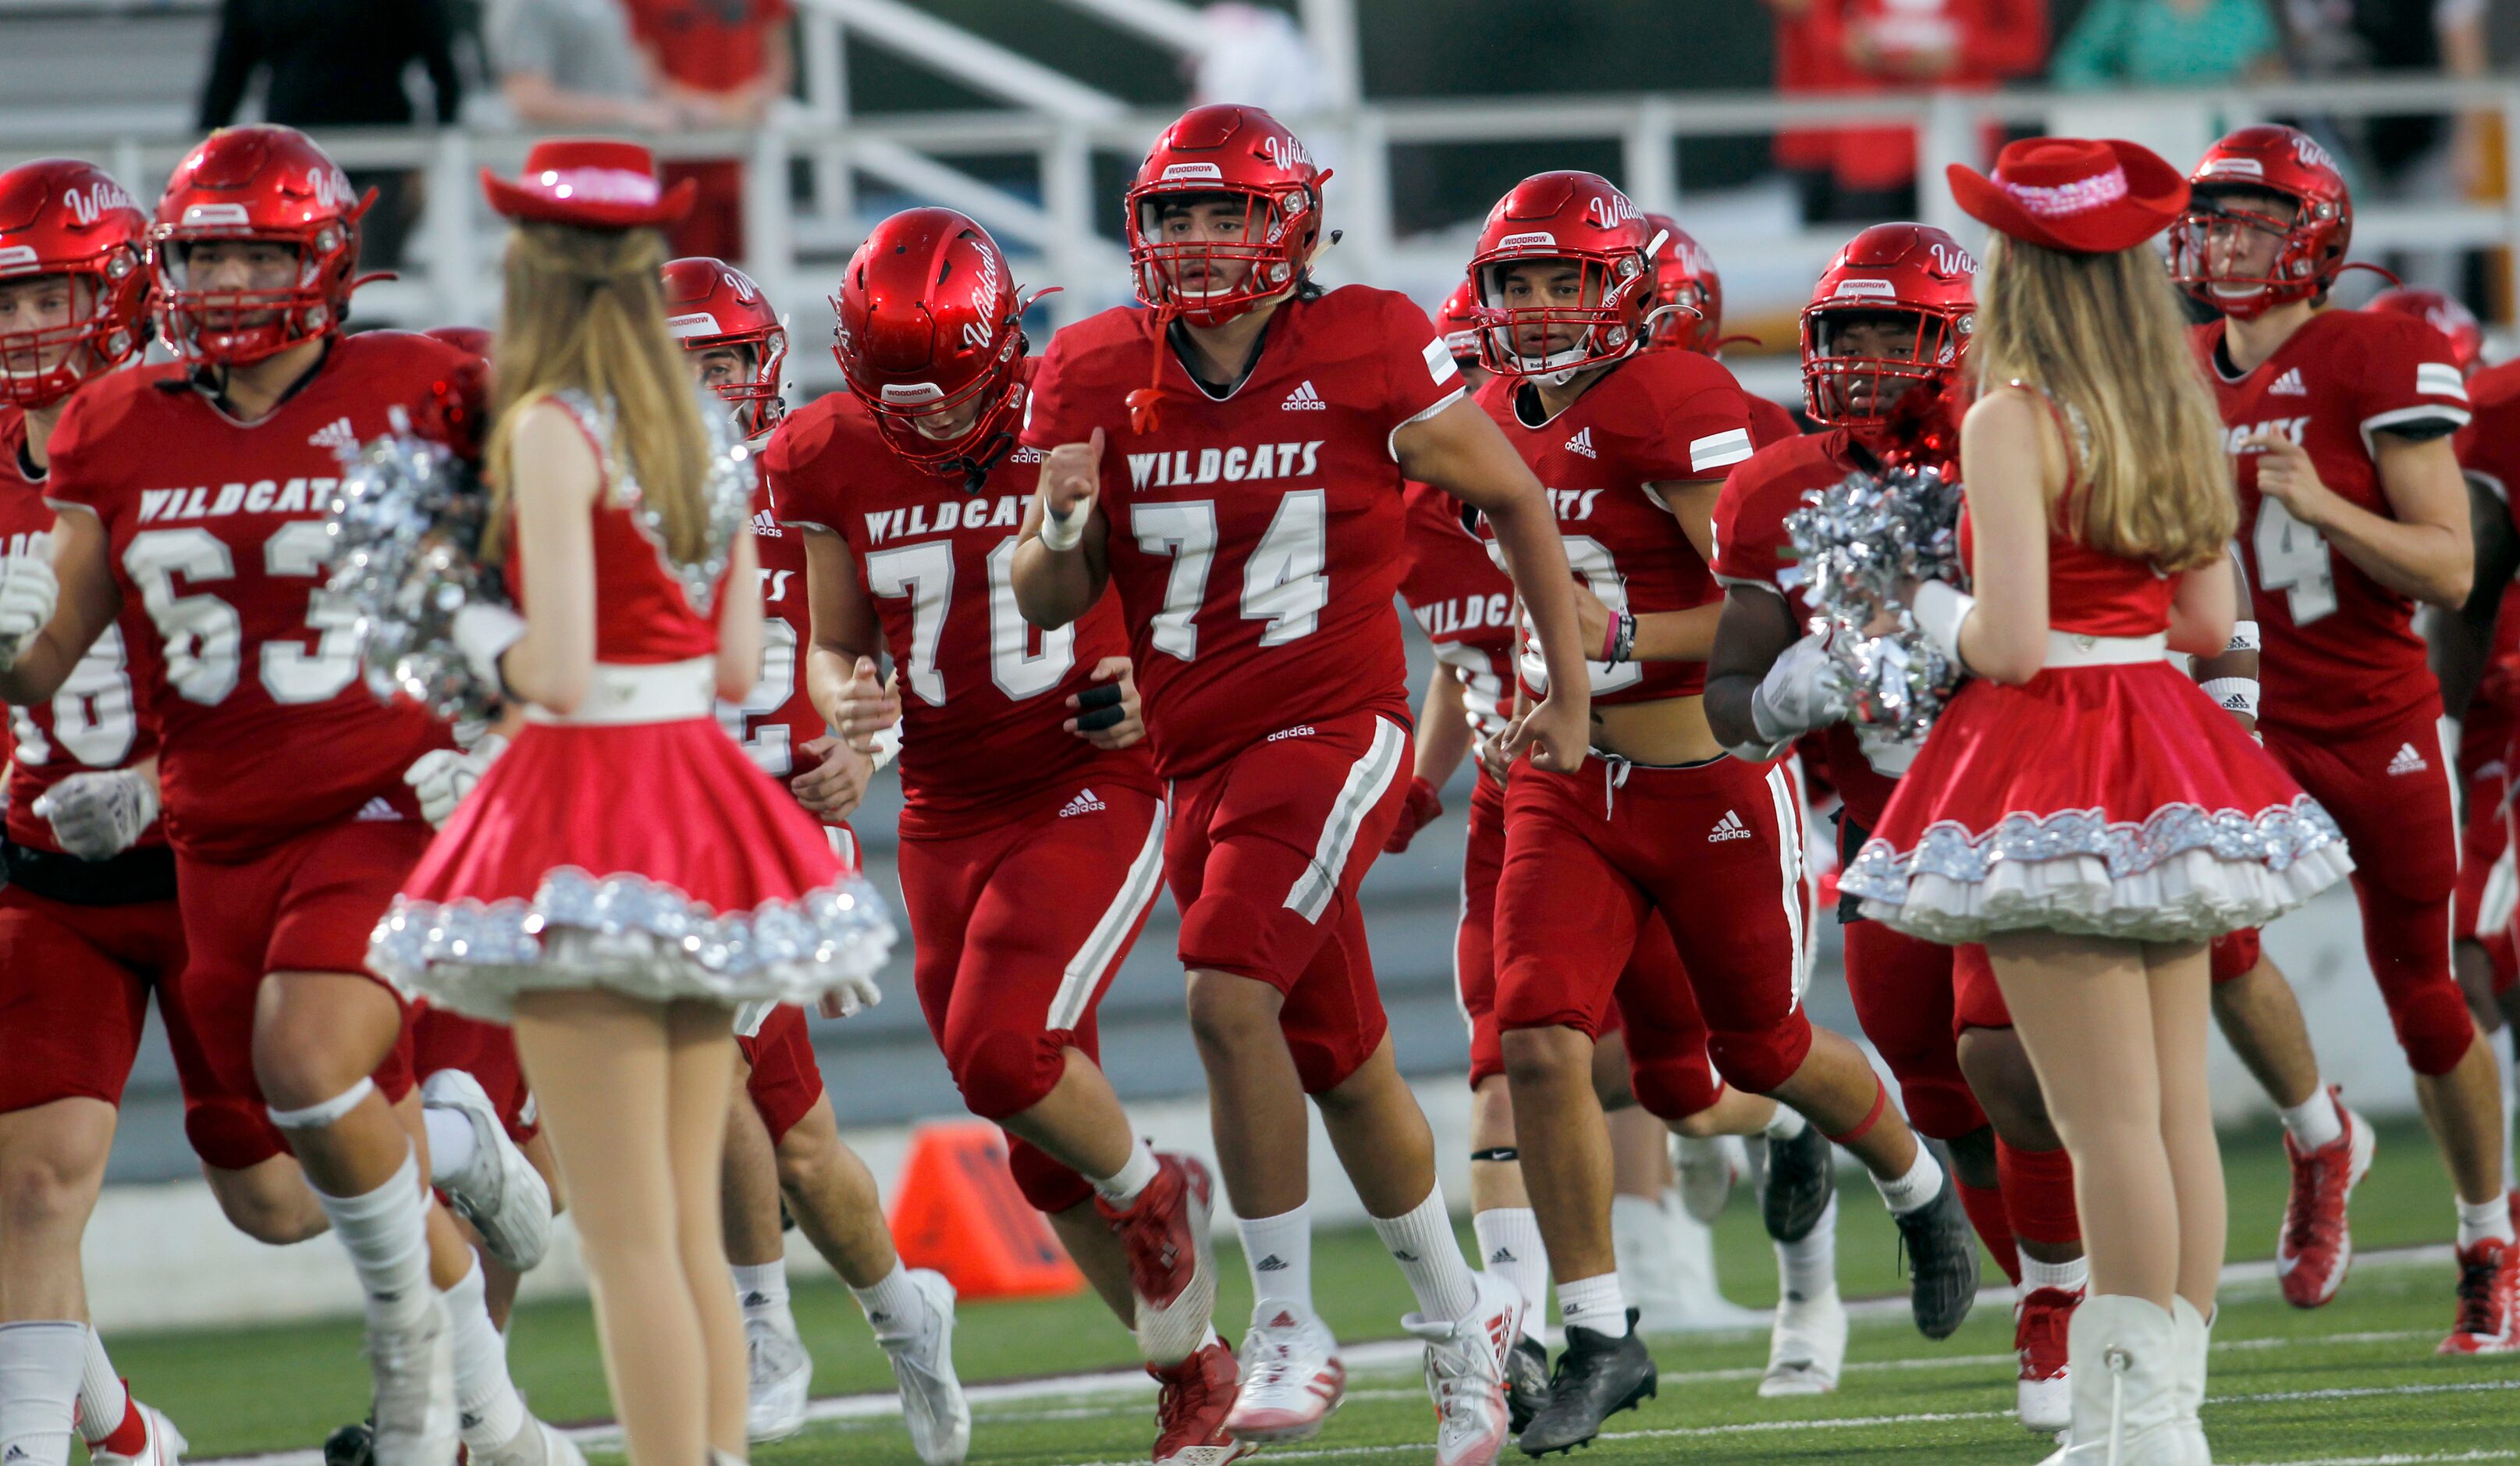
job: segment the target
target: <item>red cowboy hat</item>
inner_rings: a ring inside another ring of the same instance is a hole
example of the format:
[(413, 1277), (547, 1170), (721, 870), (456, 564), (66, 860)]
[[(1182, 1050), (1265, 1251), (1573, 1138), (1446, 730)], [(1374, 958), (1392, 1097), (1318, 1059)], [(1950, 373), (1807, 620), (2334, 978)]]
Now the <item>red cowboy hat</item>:
[(2011, 142), (2000, 152), (1992, 178), (1958, 163), (1947, 167), (1947, 179), (1961, 209), (2008, 237), (2070, 253), (2106, 253), (2133, 248), (2166, 229), (2188, 204), (2189, 188), (2183, 176), (2148, 149), (2129, 141), (2041, 137)]
[(491, 207), (508, 217), (602, 229), (673, 225), (689, 216), (697, 190), (696, 180), (685, 178), (668, 189), (661, 189), (651, 150), (635, 143), (605, 139), (551, 139), (536, 143), (529, 153), (521, 176), (511, 183), (484, 167), (480, 180)]

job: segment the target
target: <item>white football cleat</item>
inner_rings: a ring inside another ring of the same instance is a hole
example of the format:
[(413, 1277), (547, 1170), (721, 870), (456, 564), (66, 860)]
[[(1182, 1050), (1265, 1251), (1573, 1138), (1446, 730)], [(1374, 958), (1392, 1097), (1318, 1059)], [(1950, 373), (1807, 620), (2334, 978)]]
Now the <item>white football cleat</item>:
[(1282, 1301), (1264, 1299), (1255, 1304), (1254, 1318), (1239, 1354), (1241, 1378), (1236, 1403), (1226, 1420), (1224, 1429), (1241, 1441), (1273, 1444), (1311, 1438), (1344, 1397), (1346, 1377), (1333, 1335), (1318, 1317)]
[(1775, 1315), (1769, 1363), (1756, 1393), (1762, 1397), (1779, 1397), (1826, 1394), (1837, 1387), (1848, 1340), (1848, 1315), (1834, 1286), (1812, 1299), (1781, 1299)]
[(1706, 1138), (1675, 1137), (1675, 1167), (1679, 1195), (1688, 1214), (1701, 1222), (1711, 1224), (1725, 1212), (1737, 1181), (1748, 1172), (1748, 1155), (1742, 1136), (1727, 1135)]
[(925, 1466), (960, 1466), (969, 1451), (971, 1414), (952, 1359), (952, 1342), (956, 1319), (956, 1293), (941, 1273), (928, 1269), (913, 1269), (907, 1275), (929, 1305), (924, 1316), (900, 1333), (878, 1332), (878, 1342), (888, 1356), (900, 1391), (904, 1416), (916, 1451)]
[(1403, 1319), (1404, 1331), (1425, 1342), (1424, 1380), (1438, 1419), (1435, 1466), (1492, 1466), (1508, 1439), (1508, 1412), (1504, 1391), (1505, 1359), (1519, 1334), (1524, 1302), (1513, 1284), (1494, 1274), (1476, 1273), (1477, 1303), (1471, 1314), (1456, 1320), (1430, 1320), (1415, 1312)]
[(189, 1442), (163, 1412), (131, 1397), (128, 1409), (142, 1420), (145, 1432), (141, 1449), (131, 1454), (116, 1453), (98, 1443), (87, 1443), (91, 1466), (179, 1466), (183, 1452), (189, 1449)]
[(369, 1323), (364, 1351), (371, 1366), (375, 1384), (373, 1452), (374, 1466), (454, 1466), (461, 1443), (452, 1356), (452, 1329), (443, 1298), (432, 1289), (421, 1315), (410, 1324), (393, 1329)]
[(778, 1441), (795, 1433), (804, 1424), (814, 1362), (799, 1339), (768, 1318), (745, 1319), (748, 1376), (747, 1434), (752, 1443)]
[(585, 1457), (575, 1442), (553, 1427), (528, 1414), (523, 1425), (508, 1443), (492, 1449), (468, 1449), (472, 1466), (586, 1466)]
[(424, 1106), (462, 1115), (474, 1133), (475, 1157), (462, 1173), (441, 1172), (431, 1176), (432, 1184), (444, 1194), (453, 1209), (474, 1226), (488, 1252), (517, 1272), (528, 1271), (540, 1262), (548, 1248), (553, 1220), (552, 1199), (547, 1183), (510, 1137), (493, 1104), (472, 1075), (449, 1068), (429, 1075), (422, 1083)]

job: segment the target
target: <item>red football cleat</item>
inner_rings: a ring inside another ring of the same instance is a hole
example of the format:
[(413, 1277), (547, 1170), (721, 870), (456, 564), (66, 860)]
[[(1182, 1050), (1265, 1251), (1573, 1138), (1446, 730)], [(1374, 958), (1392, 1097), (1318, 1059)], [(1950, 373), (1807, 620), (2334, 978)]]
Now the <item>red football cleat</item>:
[(1191, 1157), (1159, 1152), (1157, 1175), (1125, 1211), (1097, 1198), (1097, 1209), (1125, 1244), (1136, 1304), (1136, 1328), (1142, 1351), (1153, 1364), (1172, 1365), (1192, 1356), (1209, 1337), (1216, 1288), (1216, 1276), (1209, 1223), (1214, 1183), (1202, 1163)]
[(1152, 1451), (1153, 1466), (1226, 1466), (1259, 1448), (1239, 1442), (1224, 1429), (1223, 1421), (1236, 1400), (1238, 1376), (1236, 1357), (1221, 1340), (1210, 1343), (1172, 1367), (1146, 1366), (1160, 1388), (1157, 1405), (1158, 1437)]
[(2016, 1412), (2021, 1425), (2032, 1431), (2050, 1435), (2071, 1425), (2071, 1401), (2068, 1372), (2068, 1331), (2072, 1314), (2085, 1296), (2082, 1290), (2040, 1288), (2025, 1294), (2016, 1306), (2015, 1347), (2018, 1362)]
[(2458, 1317), (2452, 1333), (2439, 1345), (2437, 1352), (2444, 1354), (2502, 1353), (2520, 1351), (2520, 1247), (2491, 1237), (2459, 1252)]
[(2288, 1133), (2283, 1140), (2291, 1170), (2291, 1183), (2278, 1242), (2276, 1268), (2286, 1300), (2296, 1307), (2317, 1307), (2332, 1299), (2350, 1267), (2352, 1251), (2347, 1206), (2352, 1190), (2369, 1170), (2376, 1144), (2368, 1123), (2342, 1103), (2330, 1088), (2344, 1129), (2340, 1138), (2311, 1153), (2300, 1152)]

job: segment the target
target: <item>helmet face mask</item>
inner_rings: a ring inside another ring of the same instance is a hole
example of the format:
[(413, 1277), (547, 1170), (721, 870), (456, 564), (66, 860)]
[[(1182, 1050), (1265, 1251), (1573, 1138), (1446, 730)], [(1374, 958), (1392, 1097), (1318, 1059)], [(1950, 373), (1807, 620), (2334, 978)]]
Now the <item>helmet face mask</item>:
[(898, 457), (915, 467), (975, 485), (1012, 442), (1021, 402), (1026, 342), (1020, 323), (1027, 303), (1013, 285), (1002, 251), (978, 224), (954, 210), (930, 207), (904, 211), (877, 226), (846, 266), (840, 294), (834, 297), (834, 353), (852, 394), (866, 407), (879, 435)]
[(43, 409), (69, 395), (80, 384), (137, 356), (148, 338), (147, 216), (112, 178), (91, 164), (68, 160), (42, 160), (0, 173), (0, 403)]
[(169, 345), (188, 360), (229, 366), (250, 363), (338, 332), (347, 313), (358, 246), (358, 223), (376, 194), (354, 197), (345, 175), (316, 145), (292, 128), (261, 124), (216, 131), (179, 163), (158, 206), (152, 252), (159, 315)]
[(1806, 414), (1822, 427), (1847, 430), (1877, 448), (1912, 434), (1958, 380), (1974, 326), (1974, 258), (1944, 231), (1912, 222), (1869, 227), (1851, 240), (1822, 274), (1800, 319), (1800, 344)]
[(1814, 310), (1807, 315), (1805, 374), (1808, 409), (1815, 420), (1835, 426), (1886, 422), (1913, 386), (1947, 382), (1957, 366), (1960, 344), (1950, 319), (1930, 312), (1894, 309), (1838, 308)]
[(1623, 193), (1598, 174), (1553, 171), (1526, 178), (1491, 208), (1467, 271), (1478, 300), (1480, 363), (1494, 373), (1562, 387), (1582, 371), (1624, 358), (1644, 345), (1647, 319), (1656, 306), (1654, 256), (1660, 236)]
[(2293, 301), (2323, 299), (2344, 263), (2351, 240), (2353, 207), (2343, 179), (2328, 155), (2314, 140), (2292, 128), (2268, 124), (2239, 129), (2214, 144), (2191, 177), (2191, 204), (2173, 226), (2169, 237), (2172, 277), (2189, 296), (2226, 316), (2245, 320)]
[(1258, 108), (1217, 105), (1192, 109), (1164, 131), (1148, 154), (1125, 199), (1124, 231), (1140, 300), (1196, 327), (1218, 326), (1300, 287), (1322, 234), (1322, 184), (1329, 177), (1293, 134)]

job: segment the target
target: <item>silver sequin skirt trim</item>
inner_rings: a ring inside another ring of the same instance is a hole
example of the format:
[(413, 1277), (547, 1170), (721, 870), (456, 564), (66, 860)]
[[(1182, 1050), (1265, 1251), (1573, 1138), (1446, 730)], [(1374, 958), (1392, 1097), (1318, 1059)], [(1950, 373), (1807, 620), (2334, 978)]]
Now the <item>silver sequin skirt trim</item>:
[(855, 875), (792, 900), (770, 900), (748, 910), (718, 912), (674, 889), (630, 873), (600, 877), (566, 866), (548, 872), (532, 900), (439, 903), (397, 897), (371, 937), (369, 966), (403, 993), (469, 1017), (505, 1024), (518, 992), (604, 986), (649, 1000), (701, 999), (733, 1006), (750, 1002), (810, 1004), (842, 982), (882, 968), (897, 938), (897, 928), (879, 893)]

